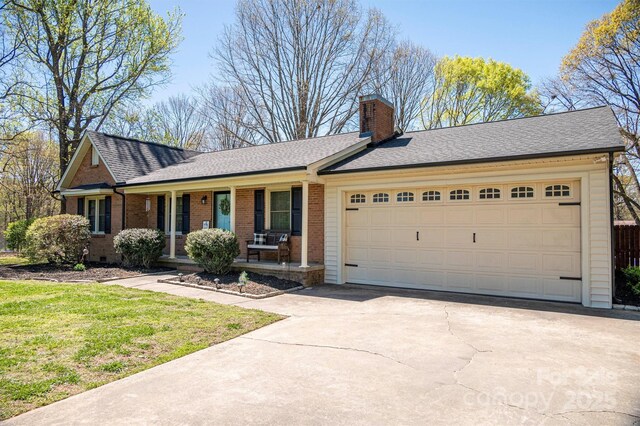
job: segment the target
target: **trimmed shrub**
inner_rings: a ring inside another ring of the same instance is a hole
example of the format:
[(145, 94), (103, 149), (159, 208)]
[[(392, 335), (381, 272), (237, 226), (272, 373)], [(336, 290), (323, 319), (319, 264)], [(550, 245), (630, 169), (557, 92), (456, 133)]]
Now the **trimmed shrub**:
[(208, 273), (220, 274), (224, 274), (228, 273), (233, 262), (240, 253), (239, 244), (235, 233), (219, 229), (206, 229), (189, 233), (186, 240), (185, 248), (190, 258), (193, 260)]
[(6, 230), (4, 232), (6, 242), (9, 249), (21, 253), (25, 246), (26, 240), (26, 233), (28, 228), (33, 221), (33, 220), (22, 219), (14, 222), (9, 223)]
[(73, 268), (74, 271), (78, 272), (82, 272), (86, 271), (86, 266), (82, 263), (77, 263)]
[(24, 253), (31, 261), (45, 260), (58, 265), (63, 264), (75, 264), (81, 262), (83, 255), (83, 250), (88, 246), (91, 236), (89, 229), (89, 222), (84, 216), (65, 214), (37, 219), (29, 226), (26, 235), (26, 242)]
[(114, 247), (116, 252), (122, 255), (123, 259), (123, 263), (125, 266), (149, 268), (161, 257), (165, 244), (165, 234), (159, 230), (143, 228), (131, 228), (122, 231), (114, 237)]
[(640, 296), (640, 267), (629, 267), (625, 269), (624, 268), (623, 272), (627, 286), (635, 296)]

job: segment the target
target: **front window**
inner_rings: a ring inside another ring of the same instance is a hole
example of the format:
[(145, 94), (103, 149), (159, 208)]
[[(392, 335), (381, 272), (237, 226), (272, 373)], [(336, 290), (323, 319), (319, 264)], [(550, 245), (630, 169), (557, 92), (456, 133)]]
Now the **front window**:
[[(176, 203), (177, 207), (176, 212), (176, 234), (181, 234), (183, 227), (183, 200), (181, 196), (177, 196), (176, 199)], [(165, 229), (170, 230), (171, 228), (171, 199), (172, 198), (168, 197), (168, 209), (169, 213), (166, 218), (166, 225)]]
[(291, 198), (290, 191), (275, 191), (270, 193), (270, 225), (271, 229), (282, 230), (290, 230), (291, 204)]
[(105, 199), (104, 198), (100, 199), (88, 199), (87, 217), (89, 221), (90, 225), (90, 229), (92, 233), (96, 234), (105, 233)]

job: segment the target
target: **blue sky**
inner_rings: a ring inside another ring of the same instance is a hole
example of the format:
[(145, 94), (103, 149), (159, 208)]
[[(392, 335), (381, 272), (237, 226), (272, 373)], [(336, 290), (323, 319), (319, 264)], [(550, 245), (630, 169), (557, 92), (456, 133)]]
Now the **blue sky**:
[[(480, 56), (506, 62), (527, 72), (535, 85), (541, 78), (556, 74), (562, 57), (574, 46), (587, 23), (612, 10), (619, 2), (609, 0), (379, 0), (360, 0), (363, 7), (374, 7), (380, 9), (399, 32), (399, 38), (407, 38), (428, 48), (438, 55), (449, 55)], [(185, 93), (207, 81), (215, 69), (209, 54), (224, 26), (233, 23), (234, 18), (235, 0), (151, 0), (151, 6), (156, 12), (164, 14), (178, 5), (184, 14), (183, 29), (183, 41), (174, 57), (172, 82), (165, 87), (156, 89), (151, 101), (158, 101), (175, 94)]]

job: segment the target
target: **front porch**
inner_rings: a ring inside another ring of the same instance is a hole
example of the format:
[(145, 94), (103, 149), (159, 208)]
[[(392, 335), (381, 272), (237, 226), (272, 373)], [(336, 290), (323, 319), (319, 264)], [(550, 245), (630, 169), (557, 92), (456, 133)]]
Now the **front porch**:
[[(237, 236), (241, 251), (240, 258), (246, 258), (247, 242), (254, 240), (254, 234), (266, 233), (270, 230), (289, 233), (290, 264), (302, 268), (322, 265), (324, 261), (324, 185), (305, 181), (287, 181), (270, 184), (238, 186), (211, 186), (204, 184), (192, 185), (181, 190), (152, 191), (147, 188), (135, 189), (126, 189), (126, 228), (153, 228), (162, 230), (166, 235), (165, 258), (172, 259), (179, 265), (184, 264), (186, 257), (185, 244), (188, 233), (207, 228), (219, 228), (233, 231)], [(264, 258), (275, 263), (276, 253), (261, 252)]]
[[(302, 267), (300, 262), (284, 262), (279, 264), (275, 261), (266, 260), (258, 261), (253, 260), (248, 263), (245, 258), (237, 258), (232, 265), (232, 271), (239, 273), (246, 271), (266, 275), (274, 276), (278, 278), (291, 280), (300, 283), (306, 287), (323, 284), (324, 282), (324, 265), (317, 263), (312, 263), (305, 267)], [(173, 258), (167, 255), (163, 255), (157, 263), (160, 266), (174, 268), (181, 272), (201, 272), (204, 270), (196, 265), (194, 261), (187, 256), (180, 255)]]

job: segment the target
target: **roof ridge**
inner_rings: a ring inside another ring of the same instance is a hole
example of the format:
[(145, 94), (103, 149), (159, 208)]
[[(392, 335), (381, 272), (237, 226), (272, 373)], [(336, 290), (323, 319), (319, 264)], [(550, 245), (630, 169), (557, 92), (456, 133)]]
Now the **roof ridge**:
[(186, 152), (205, 153), (204, 151), (201, 151), (172, 146), (156, 142), (142, 140), (135, 138), (131, 137), (127, 137), (93, 130), (89, 130), (89, 132), (100, 134), (107, 137), (120, 139), (129, 141), (134, 142), (147, 144), (169, 149)]
[(309, 138), (297, 139), (293, 139), (268, 143), (249, 145), (233, 148), (229, 148), (213, 151), (207, 151), (202, 153), (209, 154), (219, 152), (224, 152), (236, 150), (249, 148), (253, 148), (265, 146), (270, 146), (292, 142), (297, 142), (307, 140), (312, 140), (330, 137), (341, 136), (347, 135), (353, 133), (358, 133), (358, 131), (353, 131), (349, 132), (339, 133), (328, 135), (318, 136)]
[(404, 132), (403, 135), (410, 133), (416, 133), (433, 131), (442, 130), (465, 127), (480, 125), (484, 125), (496, 123), (507, 122), (530, 119), (547, 117), (565, 114), (575, 113), (597, 109), (610, 108), (610, 105), (600, 105), (591, 107), (573, 110), (553, 112), (546, 114), (541, 114), (529, 116), (509, 118), (505, 119), (490, 121), (470, 123), (460, 125), (456, 126), (449, 126), (430, 129), (416, 130)]

